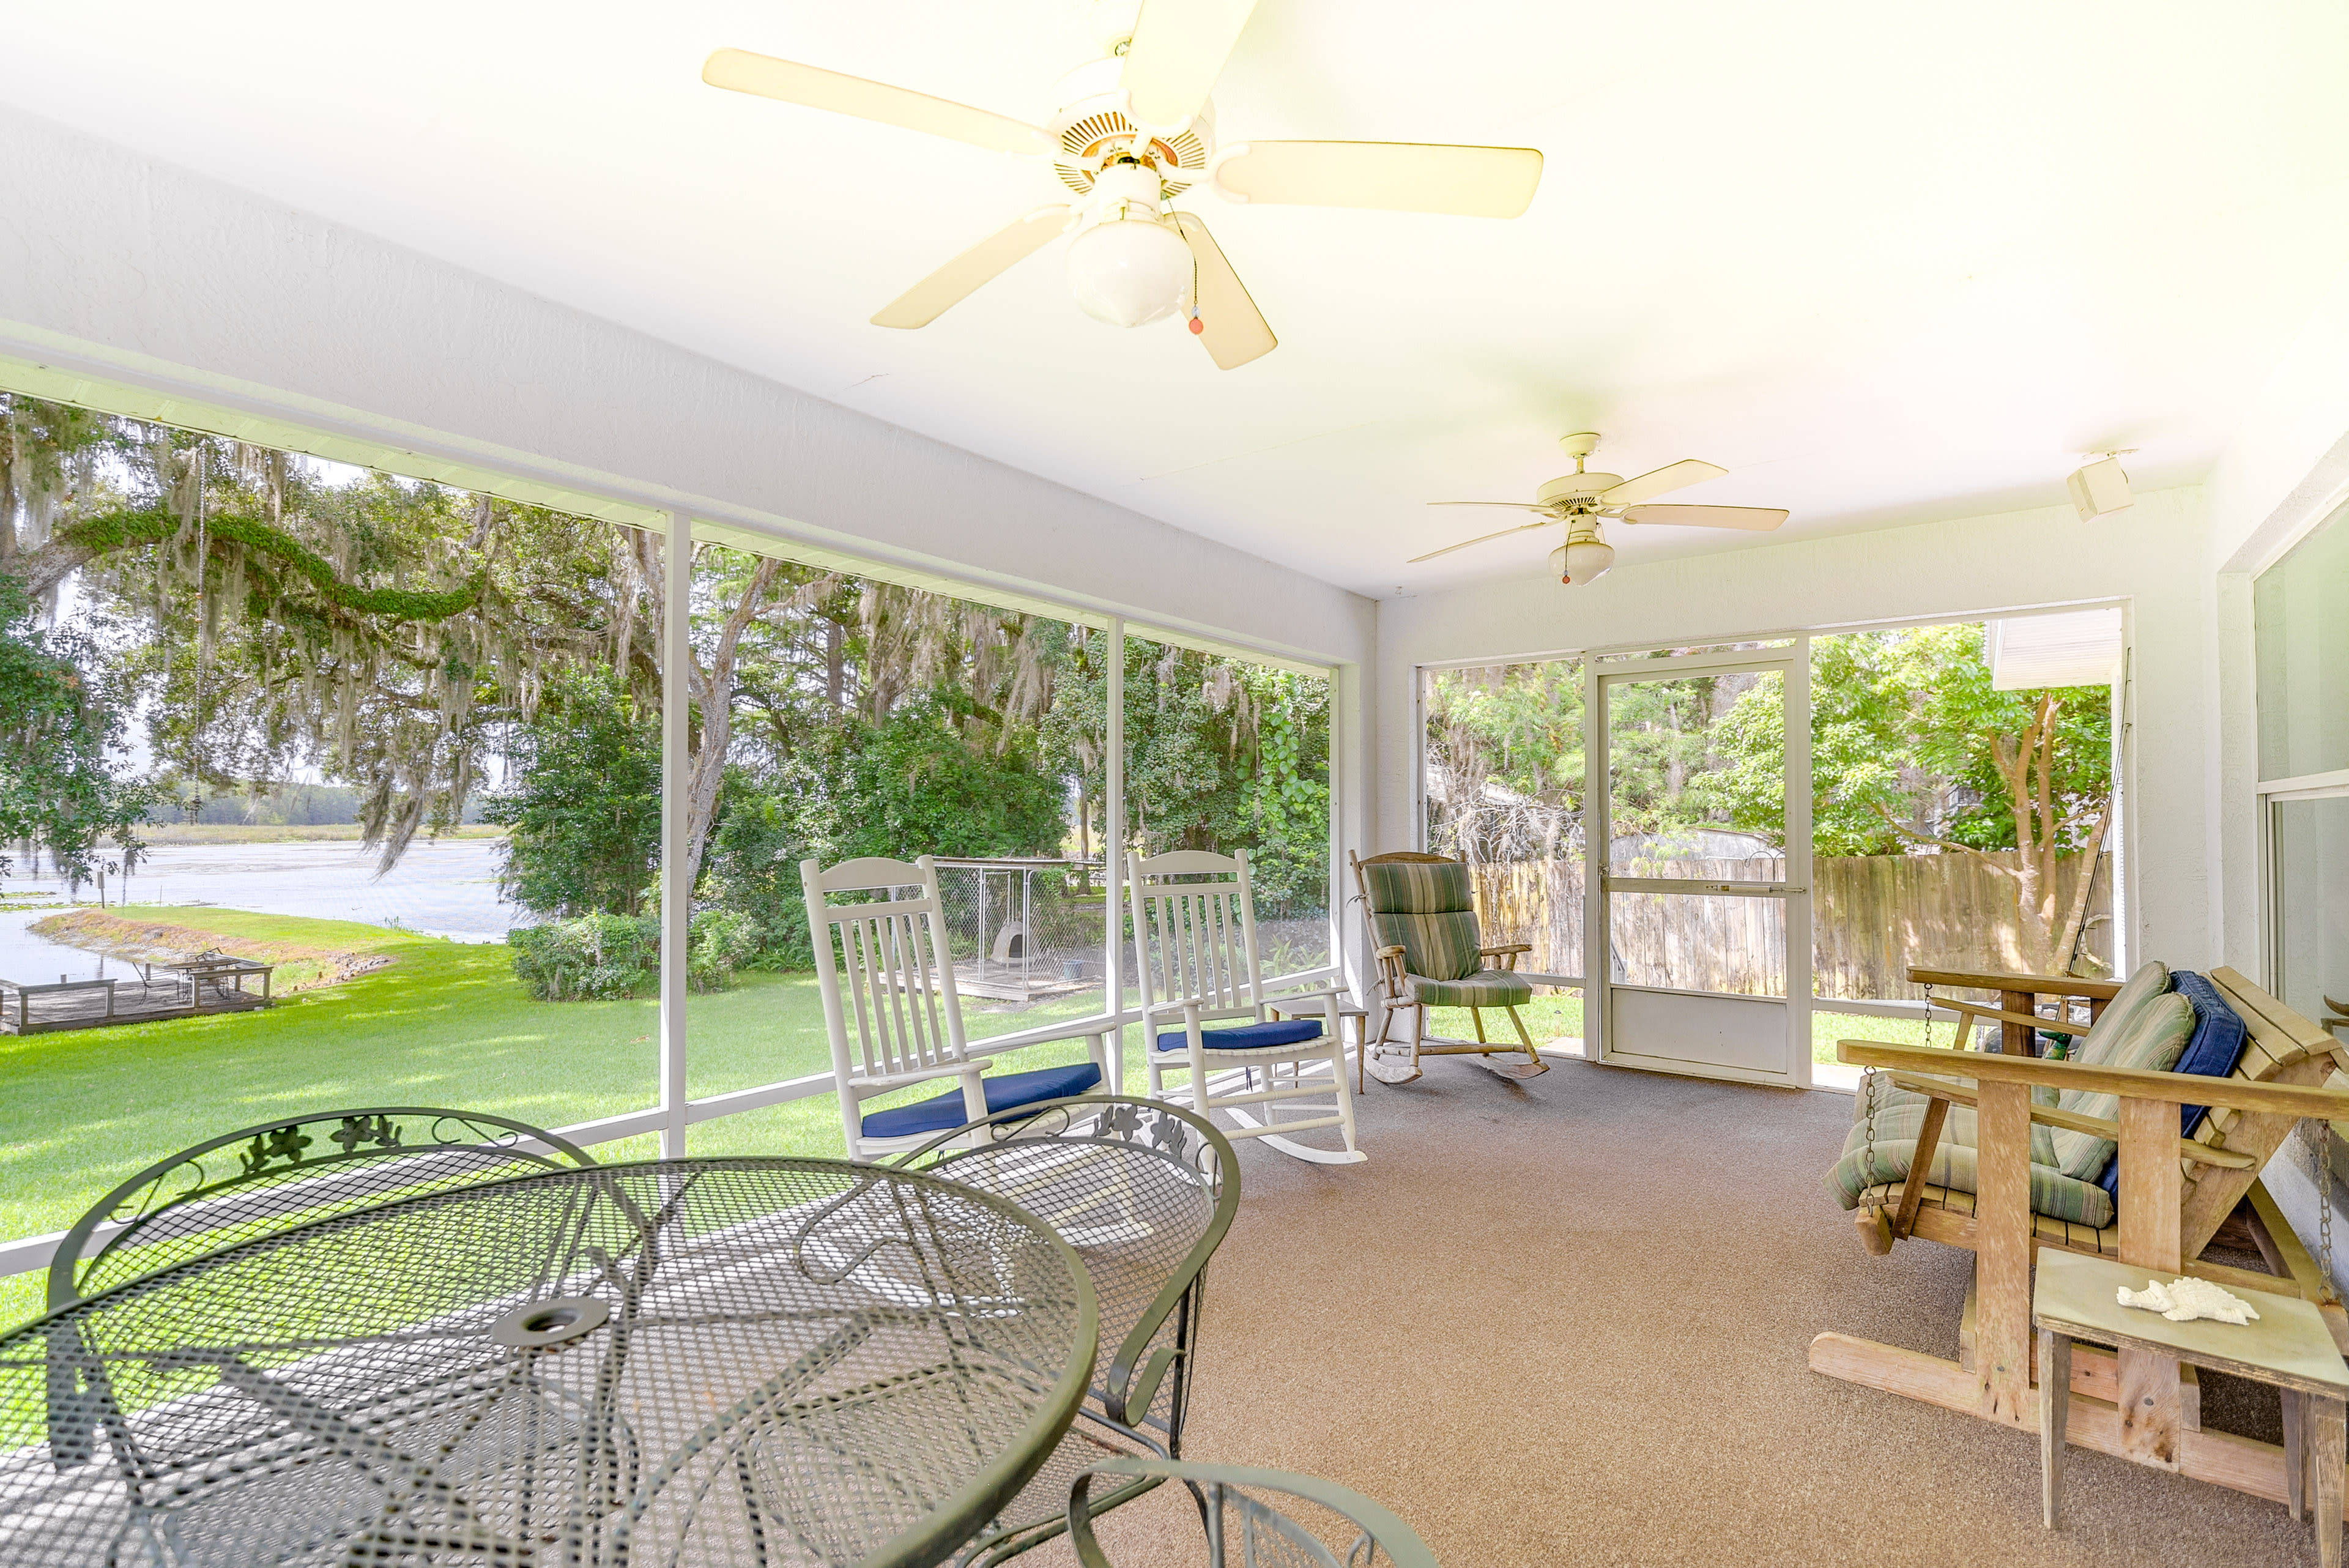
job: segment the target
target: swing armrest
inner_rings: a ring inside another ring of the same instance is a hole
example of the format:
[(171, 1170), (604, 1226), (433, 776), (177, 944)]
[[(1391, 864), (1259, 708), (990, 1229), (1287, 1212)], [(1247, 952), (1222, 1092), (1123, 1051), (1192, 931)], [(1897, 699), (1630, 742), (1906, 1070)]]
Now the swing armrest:
[[(2118, 1143), (2121, 1130), (2116, 1119), (2091, 1116), (2033, 1103), (2029, 1118), (2039, 1125), (2089, 1134)], [(1891, 1075), (1894, 1085), (1930, 1096), (1937, 1101), (1971, 1107), (1978, 1103), (1973, 1091), (1957, 1086), (1947, 1079), (1895, 1070)], [(2259, 1162), (2240, 1152), (2216, 1147), (2180, 1137), (2178, 1140), (2178, 1157), (2200, 1164), (2235, 1169), (2255, 1168)]]
[(2013, 1012), (1984, 1004), (1958, 1001), (1946, 1002), (1936, 1002), (1929, 1004), (1930, 1011), (1949, 1012), (1960, 1015), (1961, 1020), (1970, 1017), (2016, 1023), (2076, 1038), (2085, 1036), (2090, 1032), (2091, 1024)]
[(2092, 980), (2080, 977), (1993, 971), (1974, 971), (1909, 966), (1907, 976), (1911, 983), (2069, 997), (2095, 1001), (2109, 1001), (2119, 992), (2121, 982)]

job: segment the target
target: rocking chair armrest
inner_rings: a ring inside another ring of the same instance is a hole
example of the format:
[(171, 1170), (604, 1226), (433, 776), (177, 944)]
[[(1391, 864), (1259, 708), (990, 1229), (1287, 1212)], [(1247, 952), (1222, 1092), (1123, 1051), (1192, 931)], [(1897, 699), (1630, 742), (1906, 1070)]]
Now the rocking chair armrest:
[(1341, 987), (1333, 982), (1324, 985), (1293, 992), (1265, 999), (1260, 1011), (1277, 1020), (1301, 1015), (1326, 1019), (1330, 1029), (1336, 1028), (1341, 1008), (1347, 1003)]
[(849, 1085), (863, 1097), (925, 1083), (979, 1075), (991, 1060), (990, 1056), (973, 1053), (959, 1063), (943, 1064), (938, 1066), (898, 1073), (852, 1076)]
[(1157, 1002), (1142, 1011), (1141, 1021), (1146, 1031), (1153, 1031), (1179, 1018), (1186, 1023), (1195, 1018), (1204, 1022), (1216, 1022), (1235, 1018), (1254, 1018), (1257, 1010), (1251, 1006), (1211, 1008), (1200, 998), (1177, 998)]
[(1524, 953), (1532, 950), (1532, 943), (1511, 943), (1479, 947), (1478, 950), (1479, 956), (1497, 956)]

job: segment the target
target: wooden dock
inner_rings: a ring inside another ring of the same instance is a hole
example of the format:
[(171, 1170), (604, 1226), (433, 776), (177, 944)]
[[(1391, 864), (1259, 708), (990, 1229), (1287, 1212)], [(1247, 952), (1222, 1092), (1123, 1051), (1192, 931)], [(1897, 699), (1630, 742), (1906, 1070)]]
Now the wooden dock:
[(144, 1023), (167, 1018), (254, 1010), (273, 1005), (270, 998), (233, 987), (194, 985), (177, 976), (158, 979), (63, 982), (30, 986), (0, 980), (0, 1034), (25, 1034)]

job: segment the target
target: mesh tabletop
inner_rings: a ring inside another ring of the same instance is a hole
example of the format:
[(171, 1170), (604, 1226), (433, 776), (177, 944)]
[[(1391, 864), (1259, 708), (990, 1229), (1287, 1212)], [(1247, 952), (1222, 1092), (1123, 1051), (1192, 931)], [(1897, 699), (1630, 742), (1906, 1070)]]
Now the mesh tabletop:
[(829, 1161), (772, 1158), (674, 1161), (560, 1171), (341, 1215), (123, 1286), (0, 1339), (0, 1565), (248, 1567), (258, 1564), (929, 1564), (948, 1555), (1014, 1495), (1069, 1425), (1092, 1369), (1096, 1327), (1092, 1288), (1074, 1253), (1042, 1223), (999, 1198), (916, 1174)]

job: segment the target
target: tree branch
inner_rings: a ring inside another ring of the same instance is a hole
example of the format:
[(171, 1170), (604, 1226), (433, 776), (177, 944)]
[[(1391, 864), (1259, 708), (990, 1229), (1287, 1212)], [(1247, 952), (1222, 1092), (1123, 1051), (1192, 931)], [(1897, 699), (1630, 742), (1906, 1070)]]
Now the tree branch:
[(1894, 831), (1916, 842), (1929, 844), (1973, 856), (1983, 860), (1987, 867), (1997, 874), (2022, 880), (2021, 874), (2014, 869), (2000, 864), (1987, 852), (1960, 842), (1920, 832), (1894, 816), (1880, 800), (1871, 800), (1869, 805)]

